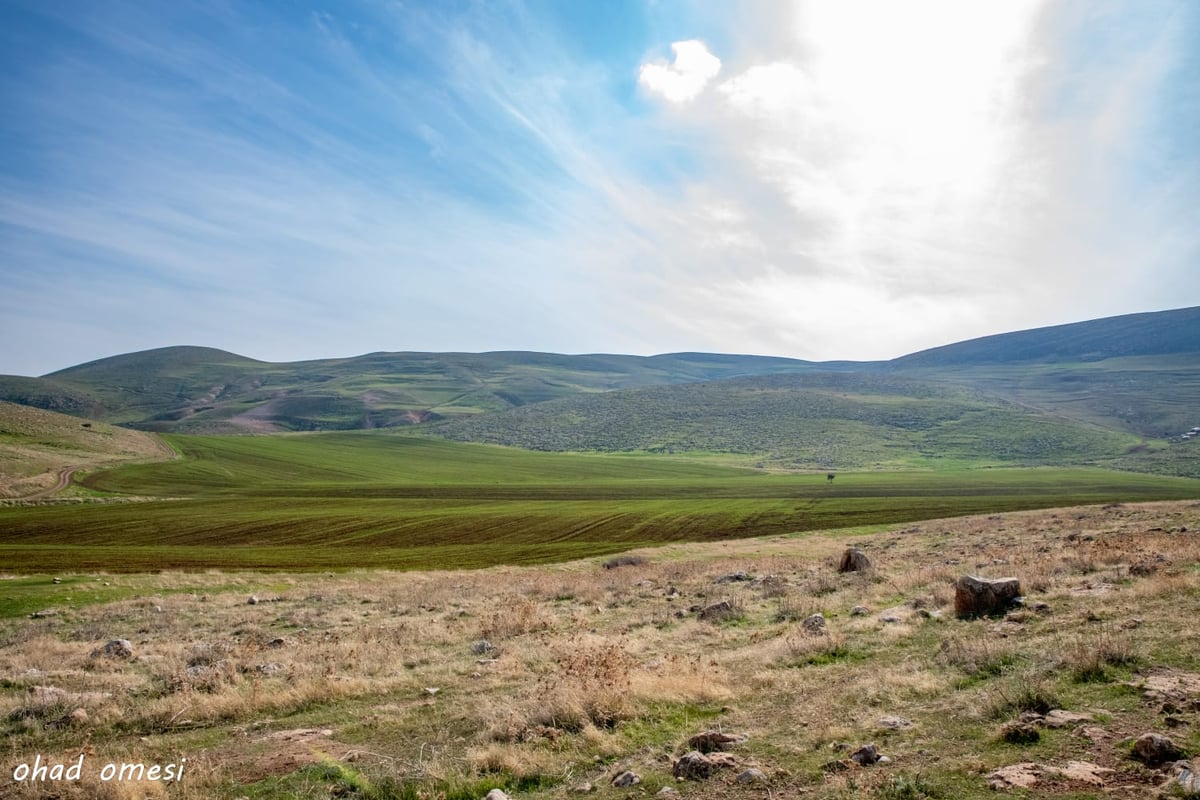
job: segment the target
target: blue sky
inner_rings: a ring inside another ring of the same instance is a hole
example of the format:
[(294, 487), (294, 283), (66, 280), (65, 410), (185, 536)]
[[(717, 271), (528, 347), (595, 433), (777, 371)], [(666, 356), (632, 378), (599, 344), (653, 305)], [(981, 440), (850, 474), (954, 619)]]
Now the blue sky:
[(883, 358), (989, 333), (1200, 302), (1200, 6), (1178, 0), (1139, 1), (677, 2), (662, 0), (495, 2), (160, 2), (4, 0), (0, 13), (0, 373), (34, 375), (112, 354), (175, 344), (211, 345), (269, 361), (344, 356), (379, 350), (528, 350), (649, 353), (691, 350), (772, 354), (814, 359)]

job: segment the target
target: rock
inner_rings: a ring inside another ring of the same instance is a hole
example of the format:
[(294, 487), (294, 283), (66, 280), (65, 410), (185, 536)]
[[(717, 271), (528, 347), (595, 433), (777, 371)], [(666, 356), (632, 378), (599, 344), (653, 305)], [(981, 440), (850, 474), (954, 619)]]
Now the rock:
[(1190, 762), (1183, 761), (1175, 763), (1173, 774), (1166, 787), (1167, 790), (1182, 793), (1184, 797), (1200, 797), (1200, 765), (1194, 761)]
[(716, 579), (714, 583), (721, 584), (725, 584), (739, 582), (746, 582), (752, 580), (752, 577), (746, 571), (738, 571), (721, 576)]
[(282, 665), (272, 662), (256, 665), (256, 670), (263, 675), (273, 675), (282, 671), (283, 669)]
[(997, 769), (988, 775), (989, 786), (994, 790), (1005, 790), (1013, 788), (1028, 788), (1036, 783), (1041, 773), (1041, 768), (1036, 763), (1028, 762), (1024, 762)]
[(38, 705), (49, 705), (66, 702), (69, 696), (68, 692), (60, 688), (52, 686), (37, 685), (29, 687), (28, 691), (31, 702)]
[(486, 794), (484, 800), (510, 800), (510, 797), (502, 790), (498, 788), (494, 788)]
[(853, 752), (850, 756), (850, 760), (862, 766), (869, 766), (875, 764), (880, 761), (882, 757), (878, 752), (874, 744), (868, 744)]
[(637, 774), (630, 770), (626, 770), (613, 778), (611, 782), (614, 787), (621, 788), (625, 788), (639, 784), (641, 780)]
[(63, 579), (56, 577), (51, 580), (55, 584), (61, 584)]
[(663, 786), (656, 794), (657, 797), (666, 798), (678, 797), (680, 793), (674, 787), (668, 786)]
[(131, 641), (124, 639), (114, 639), (105, 644), (103, 647), (96, 650), (91, 653), (91, 657), (95, 658), (100, 657), (129, 659), (133, 657), (133, 653)]
[(267, 642), (266, 647), (274, 649), (280, 648), (286, 645), (286, 640), (281, 637), (277, 637)]
[(702, 608), (698, 612), (698, 618), (703, 621), (717, 622), (725, 620), (733, 617), (735, 613), (732, 604), (728, 601), (722, 601)]
[(749, 768), (738, 775), (735, 779), (737, 783), (745, 784), (752, 783), (764, 783), (768, 780), (766, 774), (761, 770), (757, 768)]
[(71, 726), (76, 726), (84, 724), (88, 721), (88, 714), (86, 710), (82, 708), (76, 708), (63, 718), (66, 725)]
[(886, 624), (898, 624), (904, 621), (902, 617), (894, 614), (884, 614), (879, 617), (879, 621)]
[(440, 687), (424, 687), (423, 690), (424, 693), (429, 696), (435, 696), (441, 691)]
[(1059, 709), (1048, 711), (1044, 718), (1044, 724), (1050, 728), (1061, 728), (1094, 721), (1094, 717), (1091, 714), (1072, 712)]
[(961, 576), (955, 585), (955, 613), (960, 619), (1002, 613), (1012, 606), (1020, 594), (1020, 582), (1017, 578), (984, 579), (973, 576)]
[(999, 735), (1003, 741), (1013, 744), (1031, 744), (1040, 740), (1040, 732), (1034, 723), (1021, 721), (1010, 721), (1001, 727)]
[(855, 605), (851, 610), (850, 615), (855, 617), (862, 616), (866, 616), (871, 611), (868, 607), (860, 605)]
[(1099, 744), (1111, 738), (1111, 734), (1106, 729), (1096, 726), (1084, 726), (1076, 731), (1076, 735), (1085, 738), (1094, 743)]
[(585, 782), (574, 787), (574, 791), (577, 793), (588, 793), (593, 792), (595, 788), (591, 782)]
[(1135, 759), (1151, 767), (1157, 767), (1165, 763), (1180, 759), (1184, 755), (1170, 738), (1156, 733), (1146, 733), (1139, 737), (1134, 743), (1131, 756)]
[(804, 619), (801, 624), (805, 632), (811, 635), (818, 635), (825, 634), (827, 630), (826, 618), (821, 613), (815, 613)]
[(709, 730), (692, 736), (688, 741), (689, 747), (703, 754), (719, 751), (725, 751), (744, 743), (749, 739), (746, 735), (730, 734), (717, 731)]
[(45, 609), (38, 611), (36, 611), (30, 614), (30, 619), (40, 619), (58, 616), (59, 611), (55, 609)]
[(878, 727), (885, 730), (905, 730), (913, 727), (913, 723), (909, 720), (902, 717), (889, 715), (881, 718), (877, 723)]
[(1047, 768), (1046, 771), (1070, 780), (1099, 786), (1103, 786), (1107, 783), (1106, 776), (1116, 770), (1103, 767), (1090, 762), (1068, 761), (1066, 767), (1058, 768)]
[(481, 639), (472, 643), (471, 648), (471, 652), (476, 655), (484, 655), (493, 653), (496, 651), (496, 647), (488, 640)]
[(844, 551), (841, 557), (838, 568), (838, 573), (861, 572), (871, 570), (872, 564), (864, 551), (858, 548), (849, 548)]
[(718, 770), (735, 766), (737, 761), (730, 753), (716, 752), (706, 755), (694, 750), (680, 757), (673, 766), (673, 774), (676, 778), (695, 780), (706, 779)]

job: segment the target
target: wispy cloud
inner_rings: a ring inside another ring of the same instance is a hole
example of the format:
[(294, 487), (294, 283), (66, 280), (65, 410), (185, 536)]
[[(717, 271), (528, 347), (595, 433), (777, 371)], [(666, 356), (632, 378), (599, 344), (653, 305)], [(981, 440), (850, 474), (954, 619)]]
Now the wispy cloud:
[(351, 3), (323, 13), (231, 4), (9, 3), (0, 26), (0, 133), (7, 145), (0, 158), (0, 336), (29, 345), (5, 352), (0, 371), (36, 373), (115, 352), (183, 342), (219, 346), (264, 358), (300, 358), (388, 349), (725, 350), (819, 358), (880, 357), (996, 330), (1198, 302), (1197, 169), (1197, 63), (1200, 15), (1185, 6), (1072, 3), (801, 3), (699, 12), (671, 3), (618, 5), (635, 25), (601, 27), (562, 18), (588, 9), (515, 2), (462, 8)]

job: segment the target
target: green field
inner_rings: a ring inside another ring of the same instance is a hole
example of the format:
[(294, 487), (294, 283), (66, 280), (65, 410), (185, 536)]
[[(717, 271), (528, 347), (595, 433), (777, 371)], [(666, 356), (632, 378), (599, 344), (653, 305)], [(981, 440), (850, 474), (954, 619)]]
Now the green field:
[(93, 474), (81, 481), (97, 495), (169, 498), (144, 501), (0, 509), (0, 565), (15, 573), (197, 569), (331, 570), (370, 567), (400, 568), (471, 567), (556, 561), (669, 542), (702, 541), (900, 522), (957, 515), (1107, 502), (1200, 497), (1200, 481), (1084, 468), (989, 469), (912, 472), (842, 473), (831, 483), (824, 474), (778, 474), (665, 457), (545, 453), (376, 433), (342, 433), (263, 437), (167, 437), (183, 458), (172, 462), (129, 466)]

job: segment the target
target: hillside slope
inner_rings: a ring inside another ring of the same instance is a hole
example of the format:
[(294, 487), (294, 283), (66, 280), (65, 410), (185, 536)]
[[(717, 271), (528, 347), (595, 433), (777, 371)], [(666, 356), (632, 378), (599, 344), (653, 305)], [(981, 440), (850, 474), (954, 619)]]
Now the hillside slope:
[(58, 486), (64, 471), (112, 465), (133, 460), (168, 457), (173, 452), (154, 435), (97, 422), (82, 421), (75, 417), (21, 405), (0, 401), (0, 498), (9, 499), (35, 497), (50, 493)]
[(171, 347), (108, 358), (53, 373), (42, 379), (0, 377), (0, 398), (42, 407), (62, 406), (64, 411), (90, 410), (105, 421), (151, 430), (219, 433), (393, 427), (442, 418), (497, 411), (579, 393), (810, 369), (809, 362), (770, 357), (685, 353), (647, 357), (620, 355), (563, 355), (526, 352), (462, 353), (374, 353), (358, 357), (274, 364), (208, 348)]
[(929, 349), (895, 359), (889, 365), (900, 369), (1028, 362), (1084, 362), (1131, 356), (1166, 355), (1200, 352), (1200, 306), (1166, 311), (1133, 314), (988, 336)]
[(795, 376), (769, 376), (622, 391), (570, 398), (432, 426), (429, 431), (445, 438), (555, 451), (717, 452), (753, 456), (775, 466), (829, 469), (924, 466), (940, 463), (1053, 464), (1096, 463), (1119, 457), (1140, 441), (1135, 437), (1067, 420), (956, 385), (875, 374), (813, 373)]

